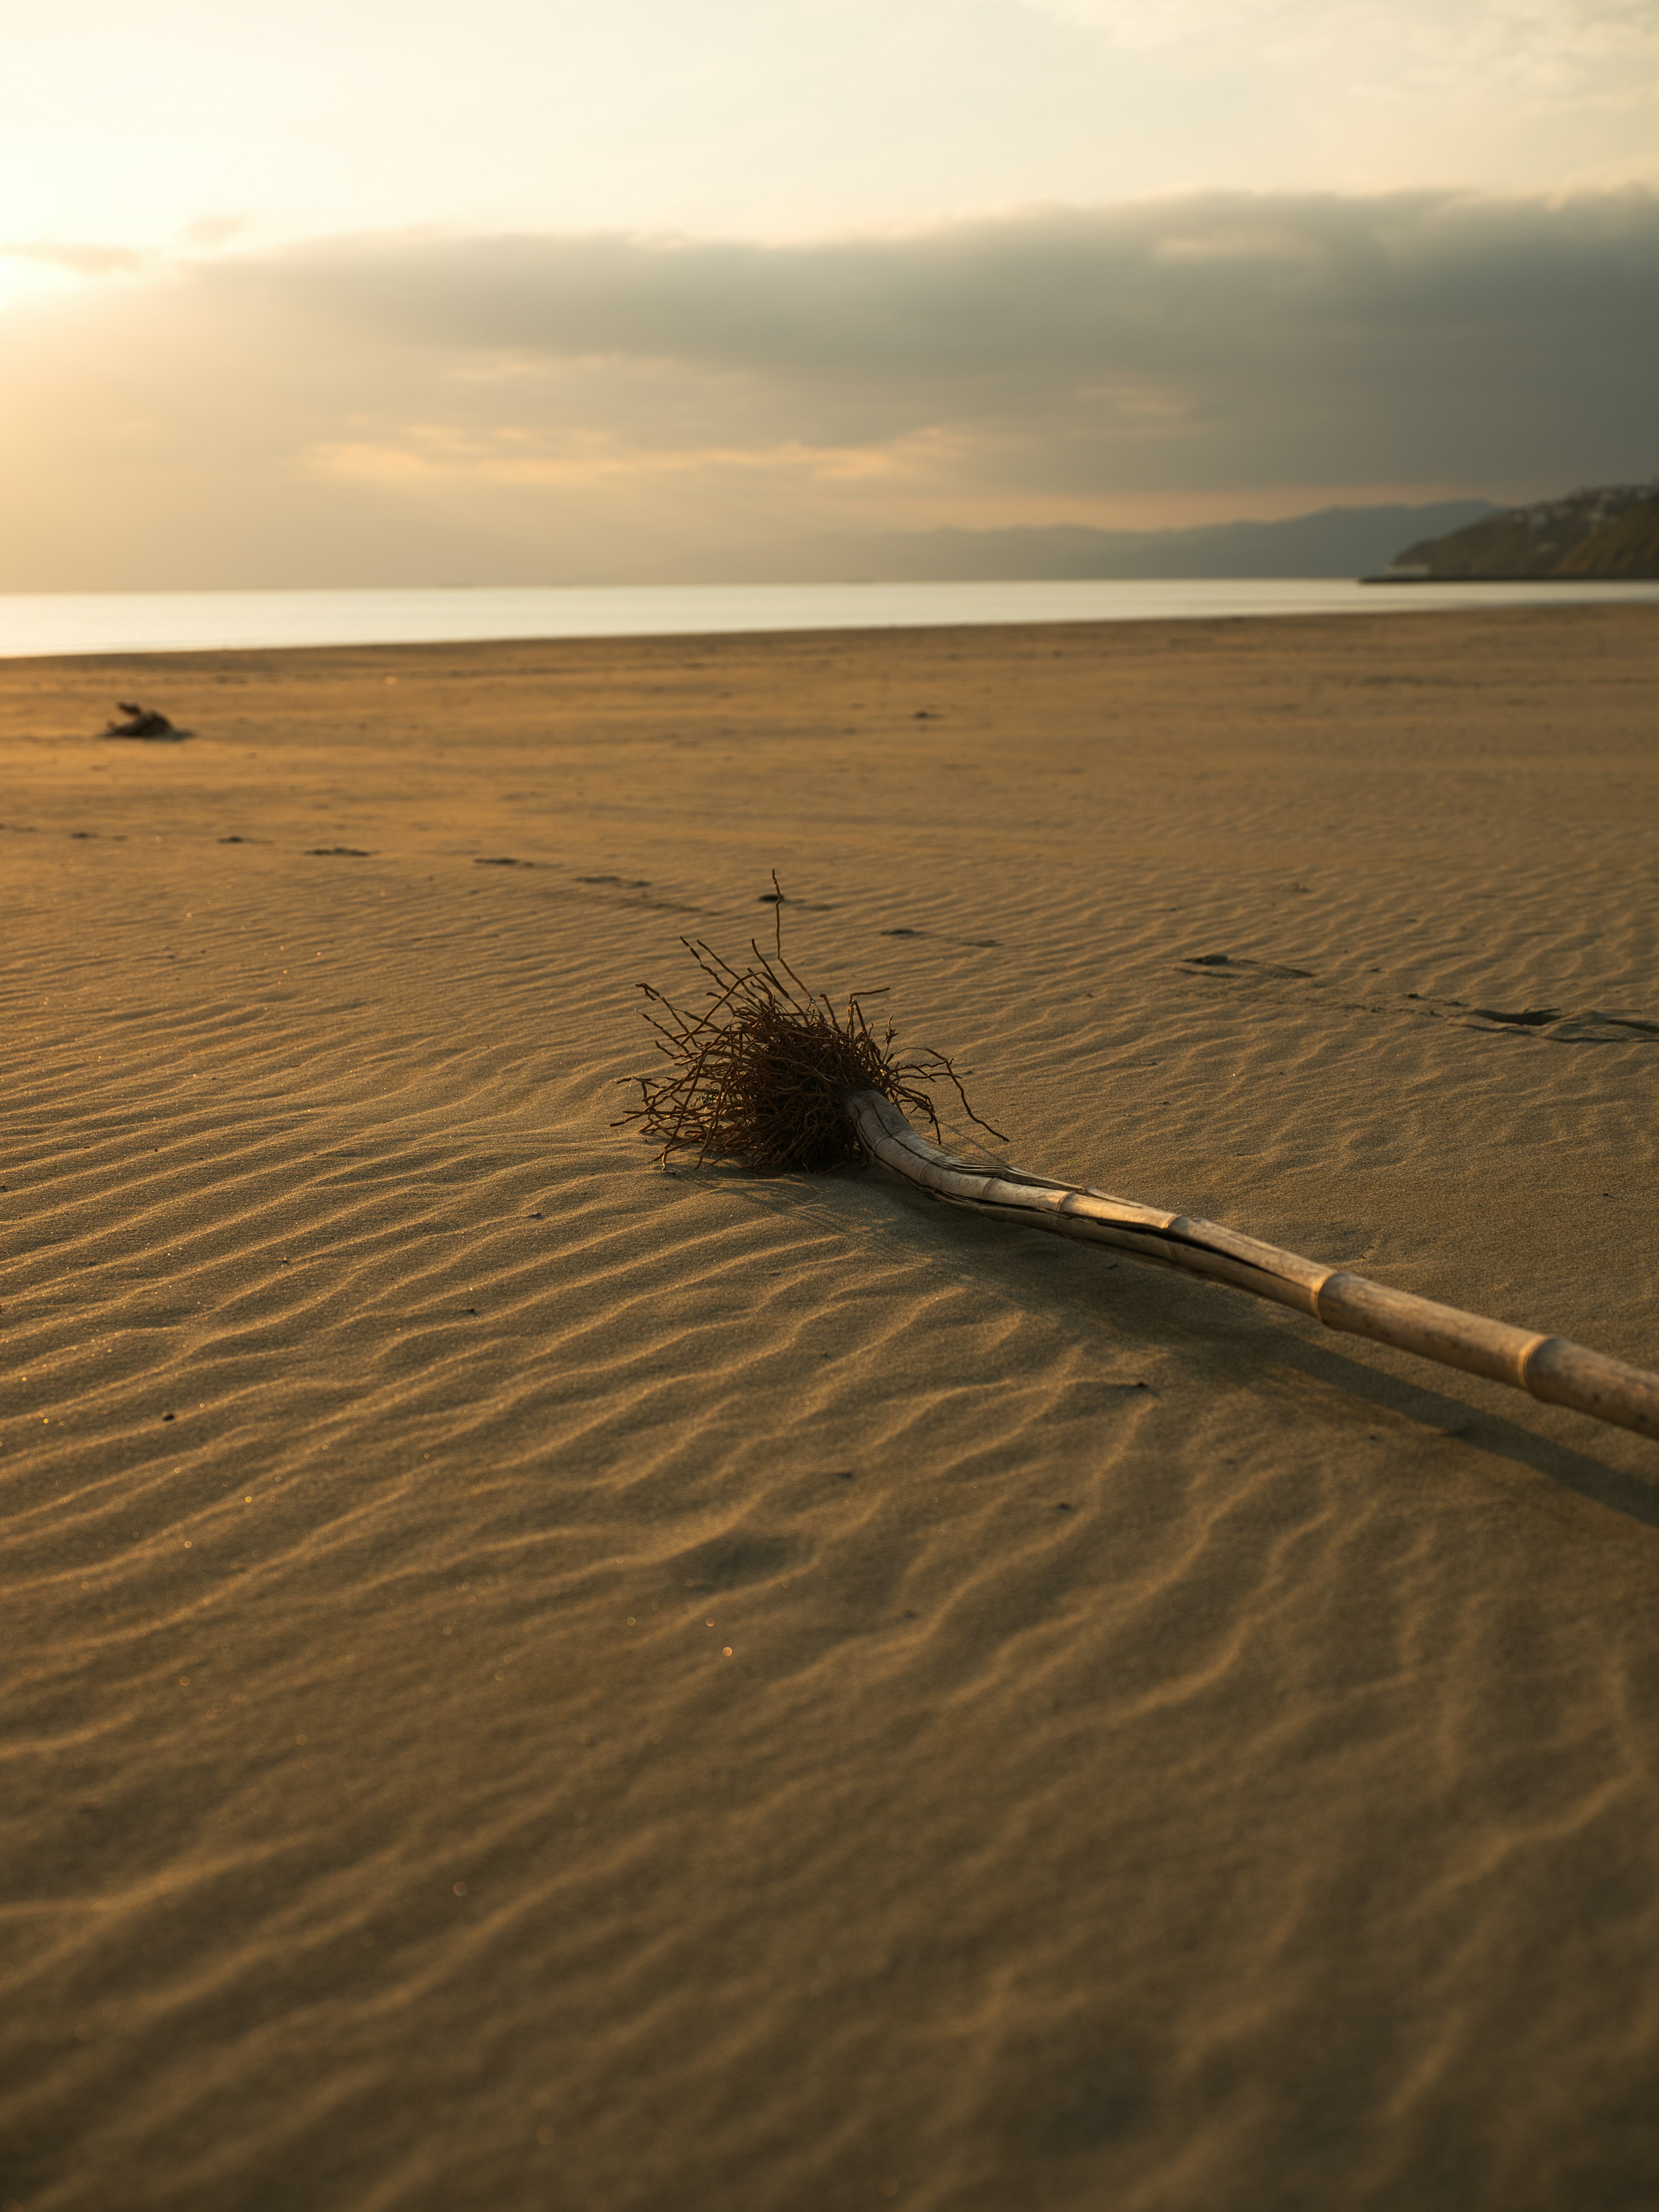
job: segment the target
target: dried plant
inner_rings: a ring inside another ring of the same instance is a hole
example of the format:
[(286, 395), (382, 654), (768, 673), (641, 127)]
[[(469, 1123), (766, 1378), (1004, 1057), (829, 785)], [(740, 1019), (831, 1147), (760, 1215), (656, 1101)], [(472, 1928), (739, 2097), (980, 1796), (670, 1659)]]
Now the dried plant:
[(646, 1015), (670, 1072), (624, 1079), (641, 1088), (641, 1103), (611, 1126), (635, 1125), (658, 1146), (660, 1165), (687, 1154), (696, 1163), (738, 1158), (762, 1174), (803, 1169), (821, 1173), (868, 1157), (845, 1107), (848, 1097), (868, 1090), (925, 1115), (938, 1136), (939, 1124), (930, 1088), (942, 1081), (952, 1085), (968, 1117), (1000, 1137), (973, 1112), (951, 1060), (933, 1050), (898, 1055), (891, 1023), (878, 1036), (854, 995), (840, 1014), (826, 995), (811, 992), (784, 957), (781, 938), (782, 894), (774, 872), (775, 951), (767, 957), (751, 939), (752, 964), (736, 969), (701, 940), (681, 939), (711, 987), (703, 1011), (683, 1010), (649, 984), (640, 985), (651, 1006)]

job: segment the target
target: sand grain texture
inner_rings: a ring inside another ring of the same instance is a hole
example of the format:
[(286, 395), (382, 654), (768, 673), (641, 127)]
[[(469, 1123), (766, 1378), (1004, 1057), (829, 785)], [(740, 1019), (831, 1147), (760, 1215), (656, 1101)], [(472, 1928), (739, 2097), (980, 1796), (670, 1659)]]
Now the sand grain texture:
[[(36, 662), (0, 667), (3, 960), (0, 1468), (9, 1680), (0, 1747), (0, 2203), (33, 2212), (832, 2212), (866, 2205), (1043, 2212), (1639, 2212), (1659, 2191), (1659, 1447), (1184, 1279), (936, 1208), (878, 1170), (816, 1179), (658, 1172), (611, 1121), (646, 1052), (635, 981), (690, 986), (678, 932), (741, 950), (775, 864), (797, 964), (959, 1059), (1020, 1164), (1226, 1221), (1297, 1251), (1648, 1364), (1659, 1359), (1659, 619), (1643, 609)], [(165, 748), (96, 738), (115, 697), (157, 705), (196, 736)]]

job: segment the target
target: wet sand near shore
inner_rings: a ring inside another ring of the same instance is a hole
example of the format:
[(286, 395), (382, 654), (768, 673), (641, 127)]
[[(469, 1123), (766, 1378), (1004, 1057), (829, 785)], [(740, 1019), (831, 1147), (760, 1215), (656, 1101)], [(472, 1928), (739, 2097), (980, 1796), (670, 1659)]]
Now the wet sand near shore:
[[(682, 934), (742, 953), (777, 867), (794, 964), (955, 1057), (1016, 1163), (1209, 1217), (1393, 1284), (1659, 1365), (1659, 610), (1579, 606), (1401, 617), (357, 649), (0, 663), (0, 1561), (9, 1679), (0, 1729), (0, 2196), (6, 2212), (845, 2212), (894, 2203), (937, 2212), (1647, 2212), (1659, 2179), (1659, 1445), (1179, 1276), (936, 1207), (878, 1168), (817, 1178), (659, 1170), (617, 1116), (649, 1055), (637, 981), (696, 994)], [(159, 708), (193, 734), (176, 744), (101, 738), (117, 699)]]

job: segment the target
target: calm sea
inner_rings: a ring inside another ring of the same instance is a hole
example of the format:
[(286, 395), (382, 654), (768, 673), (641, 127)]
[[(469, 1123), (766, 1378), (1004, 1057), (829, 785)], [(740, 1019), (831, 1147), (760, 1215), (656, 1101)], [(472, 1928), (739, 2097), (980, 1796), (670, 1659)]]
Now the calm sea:
[(810, 584), (0, 595), (0, 657), (343, 645), (1325, 614), (1399, 614), (1483, 606), (1659, 599), (1659, 583), (1366, 586), (1348, 580), (1246, 579)]

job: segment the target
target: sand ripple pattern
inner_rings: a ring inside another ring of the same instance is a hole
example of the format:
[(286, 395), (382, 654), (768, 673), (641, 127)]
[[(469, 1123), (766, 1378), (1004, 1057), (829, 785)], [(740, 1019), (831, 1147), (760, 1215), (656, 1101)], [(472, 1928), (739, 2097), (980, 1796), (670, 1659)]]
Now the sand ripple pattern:
[[(362, 800), (226, 847), (228, 813), (72, 844), (63, 818), (15, 842), (0, 1038), (3, 1575), (11, 1621), (0, 1759), (0, 2203), (31, 2212), (853, 2211), (853, 2208), (1638, 2212), (1658, 2195), (1659, 1476), (1650, 1447), (1177, 1277), (948, 1212), (875, 1170), (822, 1180), (656, 1171), (608, 1122), (641, 1056), (634, 980), (674, 981), (681, 927), (741, 945), (772, 857), (799, 888), (790, 942), (815, 980), (854, 982), (979, 1072), (974, 1095), (1028, 1164), (1217, 1215), (1298, 1249), (1643, 1358), (1656, 1351), (1659, 897), (1620, 856), (1587, 882), (1569, 819), (1460, 869), (1320, 786), (1358, 868), (1264, 766), (1200, 823), (1163, 793), (1164, 754), (1115, 761), (1115, 857), (1023, 794), (1049, 842), (994, 854), (995, 767), (1072, 768), (1008, 729), (969, 740), (936, 836), (895, 874), (868, 770), (786, 845), (766, 811), (720, 830), (688, 766), (672, 843), (633, 785), (595, 786), (595, 817), (445, 818), (432, 751), (410, 772), (434, 828)], [(950, 717), (948, 639), (854, 671)], [(736, 728), (757, 647), (738, 640), (675, 728)], [(1464, 796), (1501, 814), (1475, 749)], [(1398, 673), (1392, 636), (1348, 676)]]

